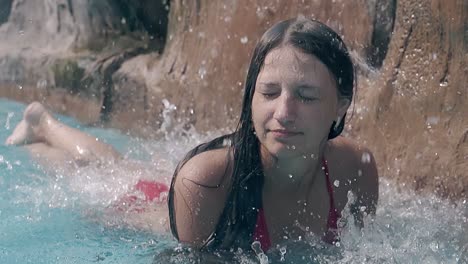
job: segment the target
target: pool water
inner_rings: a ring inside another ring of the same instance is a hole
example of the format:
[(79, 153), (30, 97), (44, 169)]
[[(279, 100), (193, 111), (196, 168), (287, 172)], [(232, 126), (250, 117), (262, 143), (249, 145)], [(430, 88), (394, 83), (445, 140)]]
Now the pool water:
[[(23, 148), (0, 145), (0, 263), (186, 263), (196, 261), (196, 255), (181, 248), (168, 232), (152, 233), (128, 224), (125, 215), (108, 209), (110, 205), (126, 192), (142, 176), (136, 172), (131, 174), (121, 165), (83, 168), (72, 173), (46, 170), (34, 163)], [(352, 224), (353, 218), (344, 216), (348, 223), (343, 226), (341, 241), (338, 248), (328, 248), (314, 237), (281, 245), (266, 256), (260, 251), (252, 257), (237, 251), (233, 253), (236, 262), (245, 263), (356, 263), (468, 263), (468, 201), (450, 203), (429, 195), (419, 195), (406, 190), (400, 190), (390, 181), (381, 179), (379, 206), (375, 218), (366, 218), (366, 227), (361, 231)], [(189, 148), (213, 135), (200, 135), (193, 131), (168, 135), (160, 141), (148, 141), (130, 137), (115, 130), (83, 126), (71, 118), (56, 116), (63, 122), (93, 135), (114, 146), (128, 158), (140, 160), (152, 173), (152, 180), (169, 182), (176, 164)], [(0, 98), (0, 142), (4, 142), (21, 118), (25, 105)], [(215, 256), (215, 261), (221, 261), (223, 256)]]

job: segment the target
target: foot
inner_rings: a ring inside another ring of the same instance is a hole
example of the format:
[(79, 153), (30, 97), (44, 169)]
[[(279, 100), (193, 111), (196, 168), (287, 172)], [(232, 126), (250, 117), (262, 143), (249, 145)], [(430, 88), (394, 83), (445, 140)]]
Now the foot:
[(7, 145), (19, 145), (35, 143), (40, 141), (40, 137), (41, 121), (45, 119), (42, 117), (47, 117), (48, 113), (43, 105), (37, 102), (34, 102), (28, 105), (23, 115), (23, 119), (16, 127), (11, 135), (7, 139), (5, 143)]

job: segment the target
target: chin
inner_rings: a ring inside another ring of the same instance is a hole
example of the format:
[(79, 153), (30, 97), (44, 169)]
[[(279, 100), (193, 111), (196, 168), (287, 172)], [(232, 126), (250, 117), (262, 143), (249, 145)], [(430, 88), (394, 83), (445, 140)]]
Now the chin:
[(299, 156), (301, 152), (299, 151), (297, 147), (294, 149), (290, 146), (283, 144), (279, 145), (277, 144), (273, 145), (275, 146), (267, 147), (268, 152), (272, 155), (278, 158), (287, 158), (292, 157)]

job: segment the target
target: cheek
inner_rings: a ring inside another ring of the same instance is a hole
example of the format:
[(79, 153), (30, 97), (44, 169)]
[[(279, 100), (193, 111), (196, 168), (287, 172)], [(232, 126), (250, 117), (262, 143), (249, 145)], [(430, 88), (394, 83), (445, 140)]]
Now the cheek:
[(252, 109), (251, 107), (252, 115), (252, 120), (254, 127), (257, 132), (259, 124), (260, 123), (260, 119), (259, 115), (260, 115), (258, 107), (258, 103), (255, 96), (254, 97), (252, 101)]
[(325, 107), (320, 107), (318, 106), (312, 109), (308, 109), (301, 114), (301, 118), (300, 123), (303, 124), (303, 128), (310, 133), (319, 135), (326, 134), (328, 135), (329, 130), (335, 117), (331, 111)]
[(268, 118), (268, 110), (266, 106), (259, 100), (257, 96), (254, 95), (252, 102), (252, 119), (255, 130), (258, 133), (263, 131), (264, 129), (264, 125), (266, 122)]

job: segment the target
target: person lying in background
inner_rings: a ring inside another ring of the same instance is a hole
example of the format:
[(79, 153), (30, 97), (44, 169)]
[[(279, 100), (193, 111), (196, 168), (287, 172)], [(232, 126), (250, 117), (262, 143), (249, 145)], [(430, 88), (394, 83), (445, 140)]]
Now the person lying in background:
[[(266, 31), (256, 46), (248, 69), (240, 119), (237, 127), (233, 133), (222, 136), (193, 148), (177, 166), (170, 187), (158, 182), (140, 181), (134, 187), (145, 193), (146, 200), (151, 201), (159, 197), (164, 192), (169, 192), (167, 201), (171, 231), (175, 238), (186, 245), (203, 250), (250, 248), (254, 241), (258, 241), (264, 252), (284, 242), (298, 240), (312, 234), (320, 237), (326, 242), (332, 244), (340, 240), (338, 223), (341, 213), (348, 201), (348, 192), (352, 191), (356, 198), (351, 205), (352, 211), (358, 225), (362, 225), (363, 216), (375, 213), (378, 197), (378, 174), (375, 161), (370, 150), (341, 135), (345, 124), (346, 114), (353, 98), (355, 79), (355, 70), (347, 48), (340, 36), (330, 28), (319, 21), (300, 17), (279, 22)], [(6, 143), (12, 145), (23, 145), (33, 154), (49, 163), (62, 164), (70, 161), (83, 165), (104, 160), (121, 161), (122, 157), (114, 148), (78, 130), (66, 126), (58, 121), (39, 103), (32, 103), (26, 109), (22, 120)]]

